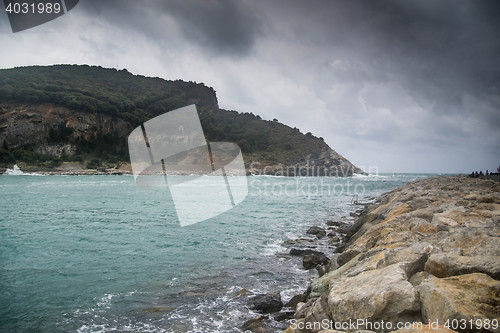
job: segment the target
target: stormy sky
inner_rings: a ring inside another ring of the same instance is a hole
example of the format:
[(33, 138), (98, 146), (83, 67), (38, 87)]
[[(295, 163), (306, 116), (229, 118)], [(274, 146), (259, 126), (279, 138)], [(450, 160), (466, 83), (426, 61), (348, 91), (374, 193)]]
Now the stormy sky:
[(15, 34), (11, 32), (5, 12), (0, 13), (0, 67), (67, 63), (97, 65), (128, 70), (135, 74), (201, 82), (216, 89), (221, 108), (257, 114), (268, 120), (275, 118), (288, 125), (324, 138), (331, 147), (358, 166), (374, 172), (409, 172), (468, 173), (474, 170), (495, 170), (500, 164), (500, 19), (500, 0), (442, 0), (231, 0), (82, 0), (73, 10), (49, 23)]

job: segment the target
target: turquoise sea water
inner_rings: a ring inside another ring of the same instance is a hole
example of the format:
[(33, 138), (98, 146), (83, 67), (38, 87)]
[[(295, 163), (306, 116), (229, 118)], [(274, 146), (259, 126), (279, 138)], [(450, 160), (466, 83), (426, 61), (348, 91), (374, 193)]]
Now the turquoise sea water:
[(284, 300), (306, 287), (306, 282), (317, 273), (300, 269), (300, 261), (284, 254), (288, 250), (280, 245), (283, 241), (303, 236), (308, 226), (349, 217), (349, 212), (360, 208), (350, 203), (355, 193), (361, 202), (415, 179), (431, 176), (414, 174), (388, 174), (353, 178), (291, 178), (256, 176), (248, 178), (250, 194), (243, 202), (230, 211), (209, 220), (186, 227), (180, 228), (168, 191), (142, 189), (135, 186), (132, 176), (0, 176), (0, 332), (107, 332), (111, 331), (170, 332), (236, 332), (244, 321), (257, 315), (246, 307), (246, 298), (255, 294), (270, 291), (280, 291)]

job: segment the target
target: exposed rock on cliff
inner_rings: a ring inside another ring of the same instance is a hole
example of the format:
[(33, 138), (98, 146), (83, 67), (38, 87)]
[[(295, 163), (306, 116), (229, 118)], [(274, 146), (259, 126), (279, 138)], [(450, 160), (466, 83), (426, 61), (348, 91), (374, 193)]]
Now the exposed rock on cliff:
[[(322, 138), (316, 137), (310, 133), (302, 134), (299, 129), (289, 127), (275, 120), (267, 121), (252, 113), (241, 113), (219, 109), (215, 90), (201, 83), (166, 80), (133, 75), (125, 70), (117, 70), (91, 66), (58, 65), (45, 67), (41, 66), (27, 67), (0, 70), (0, 165), (6, 165), (33, 157), (30, 152), (54, 156), (64, 161), (76, 162), (85, 160), (98, 159), (93, 164), (102, 165), (109, 161), (108, 166), (128, 161), (127, 136), (130, 131), (146, 121), (171, 110), (191, 104), (196, 105), (207, 141), (237, 143), (241, 148), (248, 171), (255, 174), (348, 176), (363, 172), (329, 147)], [(36, 156), (36, 162), (44, 156)], [(12, 153), (17, 149), (23, 152)]]
[[(492, 181), (456, 176), (429, 178), (409, 183), (384, 195), (374, 204), (367, 206), (353, 228), (358, 231), (353, 233), (346, 249), (336, 260), (340, 266), (312, 282), (308, 301), (297, 305), (296, 319), (302, 324), (303, 330), (290, 328), (289, 332), (317, 332), (321, 330), (319, 325), (314, 326), (315, 321), (320, 318), (336, 323), (361, 320), (371, 323), (385, 321), (384, 331), (421, 332), (431, 329), (465, 332), (499, 332), (500, 306), (500, 183)], [(404, 330), (396, 325), (419, 322), (430, 326)], [(315, 313), (318, 302), (323, 302), (323, 307)], [(373, 329), (357, 325), (356, 330)], [(323, 300), (326, 296), (328, 301), (326, 306)]]

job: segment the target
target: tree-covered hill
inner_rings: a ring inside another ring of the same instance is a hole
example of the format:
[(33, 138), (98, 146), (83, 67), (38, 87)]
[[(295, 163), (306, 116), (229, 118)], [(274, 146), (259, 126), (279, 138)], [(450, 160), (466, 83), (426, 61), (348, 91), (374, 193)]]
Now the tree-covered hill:
[(329, 148), (322, 138), (317, 138), (310, 133), (304, 134), (277, 121), (266, 121), (251, 113), (241, 113), (219, 109), (215, 90), (201, 83), (169, 80), (134, 75), (125, 70), (118, 70), (86, 65), (57, 65), (24, 67), (0, 70), (0, 158), (0, 163), (5, 164), (20, 161), (39, 163), (50, 161), (53, 165), (63, 160), (90, 161), (97, 165), (128, 161), (127, 136), (132, 129), (149, 119), (168, 111), (191, 104), (196, 104), (207, 140), (237, 142), (243, 151), (246, 164), (256, 160), (263, 165), (305, 163), (306, 158), (321, 158)]

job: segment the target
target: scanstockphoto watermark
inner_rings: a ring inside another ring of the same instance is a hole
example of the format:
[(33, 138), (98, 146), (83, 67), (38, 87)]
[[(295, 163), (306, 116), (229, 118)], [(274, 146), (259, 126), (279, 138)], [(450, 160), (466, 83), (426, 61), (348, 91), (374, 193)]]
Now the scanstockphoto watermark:
[(327, 330), (350, 331), (369, 330), (367, 331), (386, 332), (404, 329), (415, 331), (425, 330), (430, 331), (445, 328), (453, 330), (477, 331), (486, 330), (497, 330), (499, 327), (499, 320), (486, 318), (468, 319), (448, 319), (444, 321), (435, 320), (425, 324), (421, 322), (407, 322), (399, 321), (395, 322), (382, 320), (376, 321), (360, 318), (354, 320), (350, 319), (346, 321), (335, 321), (328, 319), (324, 319), (320, 321), (302, 321), (292, 318), (290, 328), (297, 330)]
[(351, 196), (362, 196), (366, 193), (366, 188), (364, 183), (357, 182), (347, 179), (341, 182), (332, 183), (329, 178), (325, 177), (316, 178), (292, 177), (286, 182), (277, 182), (272, 180), (272, 178), (258, 179), (254, 177), (250, 177), (248, 182), (251, 194), (259, 196), (276, 196), (281, 197), (285, 196), (292, 197), (305, 197), (309, 199), (314, 197), (346, 195)]
[(133, 174), (136, 185), (149, 189), (168, 190), (181, 226), (185, 226), (197, 223), (219, 215), (230, 210), (243, 201), (248, 193), (247, 179), (241, 150), (237, 144), (229, 142), (207, 142), (204, 133), (195, 104), (170, 111), (151, 119), (134, 129), (129, 135), (128, 140), (129, 152)]
[(25, 30), (38, 26), (53, 20), (65, 14), (74, 8), (78, 4), (79, 0), (4, 0), (5, 11), (7, 14), (13, 33), (19, 32)]
[[(257, 176), (261, 175), (270, 176), (269, 178), (257, 177), (249, 177), (249, 187), (253, 195), (262, 196), (272, 196), (305, 197), (309, 199), (322, 196), (337, 196), (341, 195), (361, 197), (365, 195), (366, 191), (366, 187), (362, 177), (367, 176), (366, 173), (361, 177), (357, 177), (359, 170), (349, 166), (344, 169), (340, 167), (313, 167), (314, 163), (306, 162), (299, 166), (295, 165), (291, 166), (267, 166), (257, 170), (258, 163), (250, 164), (249, 170), (253, 170), (252, 175)], [(378, 176), (378, 168), (375, 166), (369, 166), (370, 176)], [(277, 182), (275, 176), (281, 177), (285, 177), (283, 181)], [(359, 168), (364, 172), (365, 168)]]
[(352, 176), (359, 173), (361, 171), (365, 174), (378, 175), (379, 171), (377, 166), (370, 166), (366, 168), (362, 166), (358, 168), (353, 166), (352, 164), (331, 165), (316, 165), (315, 161), (307, 159), (304, 163), (300, 163), (286, 166), (282, 164), (261, 166), (261, 162), (251, 162), (248, 167), (249, 170), (252, 175), (268, 175), (290, 177), (339, 177)]

